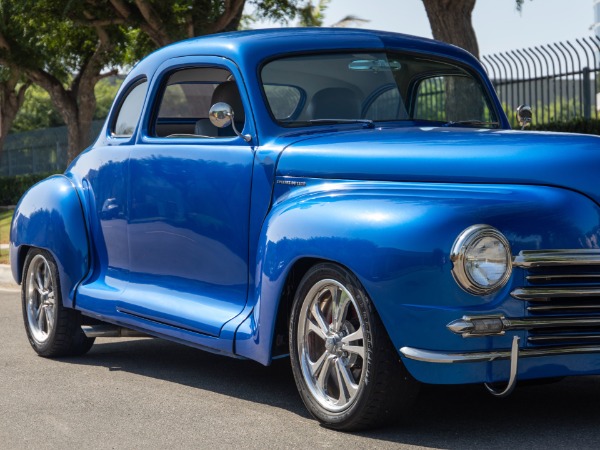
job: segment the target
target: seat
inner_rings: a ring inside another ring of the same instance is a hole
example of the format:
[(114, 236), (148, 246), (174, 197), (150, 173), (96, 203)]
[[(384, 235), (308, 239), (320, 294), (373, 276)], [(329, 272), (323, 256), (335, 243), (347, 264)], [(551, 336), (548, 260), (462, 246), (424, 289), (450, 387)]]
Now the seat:
[(353, 90), (346, 88), (333, 87), (323, 89), (314, 94), (307, 109), (308, 115), (308, 119), (361, 119), (361, 102), (358, 96)]
[[(231, 80), (219, 84), (214, 90), (211, 101), (211, 105), (221, 102), (229, 104), (234, 112), (234, 120), (237, 129), (242, 131), (245, 121), (245, 114), (240, 94), (235, 81)], [(235, 136), (235, 132), (233, 131), (232, 127), (228, 127), (220, 129), (211, 124), (210, 119), (201, 119), (196, 122), (195, 129), (195, 134), (214, 137), (221, 136)]]

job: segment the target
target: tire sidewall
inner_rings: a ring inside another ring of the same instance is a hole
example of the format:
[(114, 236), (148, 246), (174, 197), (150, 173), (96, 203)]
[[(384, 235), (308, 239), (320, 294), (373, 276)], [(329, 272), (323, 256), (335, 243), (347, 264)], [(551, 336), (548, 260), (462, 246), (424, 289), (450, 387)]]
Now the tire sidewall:
[[(351, 424), (367, 405), (373, 384), (371, 378), (373, 371), (374, 357), (373, 346), (377, 344), (373, 326), (374, 321), (372, 305), (357, 279), (347, 271), (339, 266), (327, 263), (323, 263), (315, 266), (308, 271), (301, 281), (293, 301), (289, 331), (290, 353), (292, 369), (298, 390), (304, 403), (311, 414), (317, 419), (326, 425), (333, 428), (343, 428)], [(331, 279), (342, 283), (354, 298), (362, 318), (364, 329), (364, 342), (366, 354), (365, 362), (366, 368), (360, 391), (351, 405), (346, 409), (339, 412), (332, 412), (324, 408), (312, 395), (303, 375), (298, 347), (298, 330), (299, 322), (305, 319), (300, 317), (300, 312), (305, 301), (311, 301), (306, 297), (312, 286), (323, 279)]]

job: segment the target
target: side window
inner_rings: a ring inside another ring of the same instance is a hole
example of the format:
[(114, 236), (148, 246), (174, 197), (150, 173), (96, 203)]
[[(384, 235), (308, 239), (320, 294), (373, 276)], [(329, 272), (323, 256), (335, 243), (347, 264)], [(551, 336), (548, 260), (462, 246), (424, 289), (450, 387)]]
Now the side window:
[(118, 137), (131, 137), (139, 120), (144, 101), (148, 83), (147, 81), (143, 81), (134, 86), (129, 92), (123, 101), (121, 105), (112, 131), (112, 135)]
[(491, 121), (493, 116), (487, 104), (479, 83), (474, 78), (458, 75), (444, 75), (427, 78), (420, 82), (417, 89), (413, 118), (416, 119), (448, 122), (449, 121)]
[(198, 138), (207, 138), (230, 137), (235, 136), (232, 127), (216, 128), (209, 120), (209, 111), (212, 105), (219, 102), (229, 103), (233, 110), (236, 127), (242, 131), (245, 121), (245, 116), (243, 106), (237, 85), (231, 73), (226, 69), (211, 67), (178, 70), (168, 75), (162, 91), (158, 97), (159, 101), (153, 131), (153, 136), (179, 138), (183, 137)]
[(287, 85), (265, 84), (264, 87), (265, 93), (273, 114), (277, 120), (285, 120), (296, 117), (304, 105), (306, 96), (306, 94), (297, 87)]
[(370, 103), (364, 115), (364, 118), (372, 120), (399, 120), (409, 118), (398, 89), (395, 85), (384, 90), (375, 97)]

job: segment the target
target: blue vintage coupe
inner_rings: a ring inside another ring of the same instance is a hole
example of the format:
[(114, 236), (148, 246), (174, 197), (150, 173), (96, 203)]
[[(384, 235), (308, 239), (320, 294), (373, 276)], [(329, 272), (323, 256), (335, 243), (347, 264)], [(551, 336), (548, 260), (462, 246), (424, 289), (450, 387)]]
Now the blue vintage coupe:
[(72, 163), (64, 174), (51, 177), (29, 189), (16, 208), (11, 231), (11, 263), (14, 277), (22, 286), (23, 317), (29, 341), (36, 352), (47, 357), (84, 354), (98, 337), (144, 334), (267, 365), (275, 358), (289, 356), (299, 393), (311, 414), (328, 427), (352, 431), (392, 420), (412, 405), (420, 383), (454, 384), (483, 383), (493, 395), (508, 395), (518, 380), (600, 373), (600, 138), (591, 136), (513, 131), (480, 62), (461, 49), (435, 41), (384, 32), (342, 29), (282, 29), (221, 34), (177, 43), (153, 53), (138, 64), (124, 81), (97, 141)]

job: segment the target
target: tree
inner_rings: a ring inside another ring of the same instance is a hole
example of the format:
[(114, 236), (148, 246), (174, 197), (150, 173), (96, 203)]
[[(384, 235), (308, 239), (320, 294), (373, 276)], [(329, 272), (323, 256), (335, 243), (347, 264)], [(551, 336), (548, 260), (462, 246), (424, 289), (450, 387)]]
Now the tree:
[(426, 11), (434, 39), (440, 40), (463, 48), (478, 58), (479, 56), (479, 50), (476, 35), (472, 25), (472, 12), (475, 6), (476, 0), (423, 0)]
[(18, 112), (25, 99), (25, 94), (31, 83), (29, 80), (24, 80), (21, 73), (18, 69), (7, 66), (0, 66), (0, 159), (1, 157), (3, 145), (9, 130), (10, 130)]
[(181, 40), (209, 34), (238, 30), (242, 21), (244, 8), (247, 4), (255, 6), (256, 19), (269, 19), (280, 23), (300, 17), (302, 23), (307, 26), (319, 25), (321, 19), (320, 9), (324, 9), (329, 0), (318, 0), (315, 6), (311, 0), (177, 0), (160, 2), (149, 0), (88, 0), (86, 2), (101, 6), (110, 18), (102, 17), (89, 20), (91, 25), (111, 23), (132, 27), (135, 31), (135, 40), (132, 60), (140, 58), (150, 51)]
[[(472, 13), (475, 6), (476, 0), (422, 0), (428, 17), (434, 38), (460, 47), (468, 51), (477, 58), (479, 58), (479, 49), (475, 32), (472, 23)], [(469, 89), (465, 88), (459, 79), (453, 77), (445, 80), (445, 87), (447, 94), (446, 112), (448, 116), (467, 117), (471, 114), (475, 117), (481, 117), (483, 106), (479, 99), (469, 94)], [(517, 9), (521, 10), (524, 0), (515, 0)]]
[(116, 68), (106, 72), (105, 68), (114, 66), (120, 62), (117, 42), (124, 41), (124, 31), (115, 25), (81, 26), (77, 19), (84, 19), (94, 14), (93, 9), (86, 9), (89, 5), (76, 2), (69, 2), (78, 6), (77, 14), (65, 15), (63, 2), (59, 0), (6, 0), (1, 3), (0, 14), (0, 63), (16, 68), (29, 80), (47, 91), (54, 106), (66, 124), (68, 135), (68, 160), (72, 160), (90, 141), (90, 131), (96, 105), (94, 87), (100, 79), (116, 73)]
[[(472, 13), (475, 6), (476, 0), (422, 0), (430, 23), (434, 39), (440, 40), (448, 43), (456, 45), (468, 51), (479, 59), (479, 50), (476, 35), (472, 23)], [(517, 10), (521, 11), (523, 5), (525, 0), (515, 0)]]
[[(96, 105), (94, 87), (99, 80), (116, 73), (116, 68), (132, 64), (150, 51), (182, 39), (218, 32), (236, 30), (239, 26), (246, 0), (182, 0), (164, 1), (142, 0), (87, 0), (66, 2), (62, 0), (3, 0), (0, 4), (0, 64), (15, 68), (29, 80), (45, 89), (68, 128), (68, 157), (71, 161), (90, 141), (90, 128)], [(296, 17), (311, 2), (298, 0), (248, 0), (249, 4), (255, 4), (258, 17), (282, 21)]]

